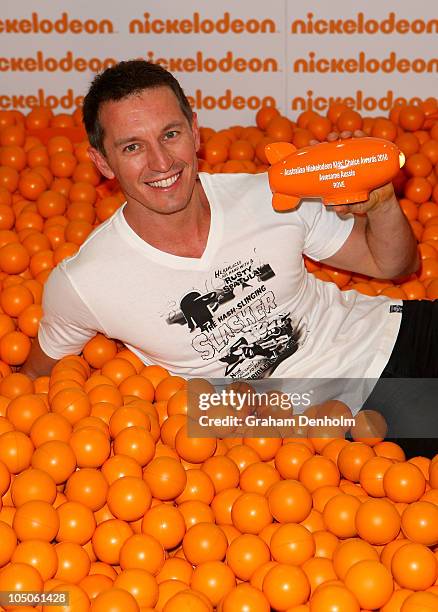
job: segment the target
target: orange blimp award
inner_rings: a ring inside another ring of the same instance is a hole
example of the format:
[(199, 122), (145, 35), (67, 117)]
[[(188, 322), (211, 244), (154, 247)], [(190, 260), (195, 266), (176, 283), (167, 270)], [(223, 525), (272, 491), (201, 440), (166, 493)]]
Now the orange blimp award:
[(303, 198), (320, 198), (325, 205), (345, 205), (368, 200), (370, 191), (391, 181), (405, 162), (404, 154), (391, 142), (383, 139), (364, 137), (323, 143), (298, 149), (294, 145), (284, 142), (272, 143), (266, 146), (265, 151), (271, 166), (268, 171), (269, 181), (273, 196), (272, 203), (275, 210), (282, 211), (295, 208)]

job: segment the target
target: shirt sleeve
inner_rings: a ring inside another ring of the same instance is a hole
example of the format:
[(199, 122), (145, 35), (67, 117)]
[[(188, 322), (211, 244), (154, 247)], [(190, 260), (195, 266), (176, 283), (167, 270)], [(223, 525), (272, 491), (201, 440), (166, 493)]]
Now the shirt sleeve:
[(51, 273), (45, 285), (42, 300), (43, 316), (40, 322), (38, 333), (38, 340), (44, 353), (55, 360), (70, 354), (79, 354), (87, 342), (98, 332), (100, 327), (94, 315), (84, 302), (76, 290), (62, 267), (58, 266)]
[(332, 256), (341, 248), (349, 236), (353, 228), (354, 222), (354, 215), (348, 215), (341, 217), (333, 210), (328, 210), (320, 201), (312, 200), (302, 201), (299, 209), (299, 213), (302, 217), (306, 230), (303, 253), (315, 261), (322, 260)]

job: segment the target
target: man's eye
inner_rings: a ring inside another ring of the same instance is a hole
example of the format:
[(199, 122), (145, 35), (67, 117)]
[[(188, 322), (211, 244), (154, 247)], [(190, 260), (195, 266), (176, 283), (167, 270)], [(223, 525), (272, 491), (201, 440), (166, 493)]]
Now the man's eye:
[(176, 130), (172, 130), (165, 133), (165, 139), (172, 139), (176, 137), (178, 133)]
[(137, 150), (138, 148), (138, 144), (134, 143), (128, 145), (122, 150), (125, 152), (132, 152)]

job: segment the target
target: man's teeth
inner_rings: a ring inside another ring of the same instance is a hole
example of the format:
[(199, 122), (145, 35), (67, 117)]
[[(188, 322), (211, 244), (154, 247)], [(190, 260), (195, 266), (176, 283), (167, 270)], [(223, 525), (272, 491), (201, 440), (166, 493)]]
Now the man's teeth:
[(181, 174), (179, 173), (175, 175), (166, 179), (160, 180), (161, 181), (150, 182), (147, 184), (153, 187), (165, 188), (169, 187), (175, 183)]

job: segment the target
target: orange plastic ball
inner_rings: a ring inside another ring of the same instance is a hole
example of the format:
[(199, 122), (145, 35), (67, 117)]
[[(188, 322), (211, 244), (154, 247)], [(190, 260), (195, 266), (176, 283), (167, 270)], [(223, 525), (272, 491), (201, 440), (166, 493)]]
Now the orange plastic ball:
[(237, 498), (234, 503), (231, 510), (231, 517), (233, 525), (242, 533), (250, 533), (257, 534), (265, 527), (271, 523), (273, 519), (269, 506), (268, 501), (265, 496), (257, 493), (244, 493)]
[(175, 442), (175, 448), (179, 456), (183, 459), (192, 463), (201, 463), (213, 455), (216, 449), (216, 445), (217, 443), (215, 438), (198, 438), (189, 436), (186, 426), (183, 426), (176, 435)]
[(34, 394), (25, 394), (10, 401), (6, 410), (6, 417), (13, 425), (17, 431), (21, 431), (26, 434), (30, 433), (32, 426), (39, 417), (48, 412), (48, 408), (42, 397)]
[[(186, 485), (182, 493), (174, 500), (179, 504), (185, 501), (192, 500), (198, 500), (208, 504), (210, 504), (215, 496), (215, 489), (210, 476), (200, 469), (189, 469), (185, 471), (187, 480)], [(157, 450), (161, 447), (157, 446)]]
[(69, 501), (79, 502), (94, 512), (98, 510), (104, 506), (106, 501), (108, 489), (108, 484), (102, 472), (98, 470), (90, 468), (84, 468), (74, 472), (67, 480), (65, 488), (65, 495)]
[(13, 521), (13, 528), (16, 533), (18, 538), (22, 541), (33, 539), (38, 539), (49, 542), (55, 538), (59, 528), (59, 518), (57, 512), (53, 506), (47, 502), (36, 500), (34, 501), (27, 501), (16, 510)]
[(192, 612), (211, 612), (212, 607), (208, 599), (202, 594), (191, 589), (189, 589), (178, 592), (167, 601), (163, 608), (163, 612), (179, 612), (182, 610), (189, 610)]
[(121, 454), (117, 454), (107, 459), (101, 467), (101, 472), (109, 486), (116, 480), (125, 476), (142, 477), (142, 470), (140, 465), (133, 458)]
[(77, 612), (89, 612), (90, 608), (90, 600), (84, 590), (78, 584), (74, 584), (57, 580), (57, 585), (49, 590), (54, 594), (59, 593), (58, 597), (62, 603), (64, 596), (69, 603), (67, 608), (62, 605), (54, 607), (53, 604), (43, 606), (42, 612), (58, 612), (55, 608), (58, 608), (59, 612), (67, 612), (69, 606)]
[(427, 501), (420, 501), (409, 504), (402, 514), (402, 518), (401, 527), (404, 534), (411, 541), (428, 546), (435, 546), (438, 542), (438, 506)]
[(329, 459), (321, 456), (316, 455), (311, 457), (302, 464), (299, 473), (299, 480), (310, 493), (312, 493), (318, 488), (322, 486), (339, 486), (340, 476), (339, 471), (336, 465)]
[(45, 582), (54, 576), (58, 567), (58, 558), (55, 549), (51, 543), (40, 540), (27, 540), (18, 544), (13, 554), (11, 560), (12, 563), (24, 563), (35, 568), (39, 573)]
[(307, 518), (312, 508), (312, 497), (304, 485), (295, 480), (283, 480), (272, 485), (267, 496), (269, 508), (272, 515), (278, 522), (285, 523), (298, 523)]
[(65, 442), (54, 440), (50, 440), (40, 445), (34, 452), (32, 456), (32, 467), (46, 471), (52, 478), (57, 485), (67, 480), (76, 468), (76, 458), (74, 453), (70, 446)]
[(225, 556), (228, 544), (227, 538), (219, 526), (209, 523), (198, 523), (188, 529), (184, 536), (182, 544), (185, 556), (189, 562), (195, 565), (209, 561), (221, 561)]
[(182, 541), (186, 531), (186, 527), (184, 519), (180, 511), (176, 507), (166, 504), (158, 504), (145, 512), (142, 521), (141, 528), (142, 532), (150, 535), (156, 538), (165, 550), (172, 549), (179, 545)]
[(194, 570), (190, 585), (192, 589), (201, 593), (206, 596), (213, 606), (217, 606), (236, 586), (236, 578), (231, 568), (219, 561), (209, 561), (198, 565)]
[(371, 447), (360, 442), (352, 442), (342, 449), (339, 454), (337, 464), (340, 471), (343, 477), (353, 482), (359, 482), (360, 470), (367, 461), (375, 456), (375, 454)]
[(165, 501), (174, 499), (180, 495), (183, 491), (187, 481), (187, 477), (184, 469), (179, 460), (170, 457), (162, 456), (154, 459), (146, 466), (143, 473), (143, 477), (145, 481), (150, 487), (153, 497)]
[(252, 534), (243, 534), (237, 536), (230, 544), (227, 549), (226, 558), (227, 563), (237, 578), (244, 581), (249, 581), (258, 568), (270, 561), (270, 550), (267, 544), (259, 536)]
[(353, 537), (357, 534), (356, 521), (356, 515), (361, 505), (361, 503), (357, 497), (346, 494), (340, 494), (331, 498), (324, 507), (323, 514), (323, 518), (326, 529), (335, 535), (340, 538), (349, 538)]
[(49, 474), (42, 470), (33, 468), (29, 468), (22, 472), (15, 477), (11, 485), (11, 495), (14, 506), (19, 507), (25, 503), (33, 500), (44, 501), (50, 504), (54, 502), (57, 493), (56, 484)]
[(380, 608), (388, 602), (394, 590), (393, 581), (391, 574), (383, 564), (377, 561), (364, 560), (357, 563), (350, 568), (345, 577), (345, 585), (354, 595), (362, 608), (371, 609), (376, 609)]
[(387, 543), (396, 538), (400, 530), (401, 522), (400, 516), (393, 504), (389, 501), (385, 499), (370, 499), (361, 504), (356, 514), (356, 527), (359, 536), (366, 541), (374, 545), (382, 545)]
[(420, 544), (412, 543), (408, 543), (396, 550), (392, 558), (391, 567), (392, 575), (400, 587), (416, 591), (425, 590), (432, 586), (435, 582), (438, 576), (438, 560), (430, 549)]
[(258, 589), (246, 583), (240, 583), (222, 600), (222, 612), (270, 612), (270, 604), (265, 594)]
[(409, 503), (417, 501), (424, 494), (426, 485), (426, 480), (421, 471), (416, 465), (408, 462), (399, 462), (391, 466), (385, 473), (383, 480), (383, 486), (386, 494), (393, 502), (404, 502)]
[(156, 576), (160, 571), (164, 564), (165, 558), (165, 552), (161, 544), (152, 536), (148, 534), (132, 534), (124, 541), (120, 550), (120, 568), (125, 569), (134, 568), (143, 569)]
[(298, 479), (299, 471), (303, 463), (315, 453), (310, 448), (303, 444), (290, 442), (280, 447), (275, 456), (275, 466), (278, 472), (283, 479)]
[(91, 603), (90, 612), (139, 612), (140, 608), (133, 595), (125, 590), (120, 588), (111, 588), (99, 594)]
[(29, 437), (24, 433), (17, 431), (7, 431), (0, 435), (0, 461), (6, 466), (10, 473), (17, 474), (30, 466), (30, 463), (33, 458), (34, 447)]
[(141, 478), (129, 476), (125, 476), (114, 481), (109, 488), (107, 498), (108, 507), (116, 518), (127, 521), (133, 521), (137, 520), (145, 514), (150, 507), (152, 499), (152, 495), (149, 487), (145, 481)]
[(30, 437), (36, 448), (45, 442), (52, 440), (56, 440), (64, 442), (68, 442), (72, 432), (72, 427), (69, 421), (61, 415), (49, 412), (37, 418), (33, 424), (30, 431)]
[(430, 612), (434, 610), (438, 609), (438, 594), (429, 592), (419, 592), (411, 594), (404, 600), (401, 608), (401, 612)]
[(99, 594), (108, 589), (112, 587), (113, 581), (110, 577), (105, 575), (93, 574), (94, 575), (89, 575), (84, 578), (79, 582), (78, 586), (82, 588), (88, 596), (90, 600), (95, 599)]
[(0, 567), (7, 565), (11, 559), (16, 549), (18, 543), (16, 534), (11, 525), (7, 524), (0, 516), (0, 536), (2, 544), (0, 551)]
[(318, 586), (326, 582), (338, 579), (333, 567), (333, 563), (330, 559), (315, 557), (309, 559), (303, 564), (302, 568), (308, 578), (311, 588), (312, 595)]
[(343, 586), (335, 584), (321, 584), (315, 591), (310, 601), (310, 612), (320, 612), (324, 611), (329, 612), (360, 612), (360, 606), (352, 592)]
[(119, 588), (131, 594), (135, 599), (138, 605), (142, 608), (154, 608), (157, 602), (159, 593), (158, 585), (155, 577), (144, 569), (136, 569), (132, 568), (123, 570), (118, 575), (114, 581), (113, 586), (115, 589)]
[(193, 568), (188, 561), (177, 557), (170, 557), (172, 558), (167, 558), (157, 576), (157, 580), (158, 584), (171, 580), (176, 580), (189, 586), (193, 572)]
[(360, 561), (368, 560), (373, 561), (379, 561), (379, 556), (375, 548), (365, 541), (358, 539), (350, 539), (340, 543), (333, 553), (333, 564), (335, 572), (340, 580), (344, 580), (348, 571), (352, 566)]
[(280, 526), (273, 534), (271, 539), (270, 546), (272, 558), (277, 562), (297, 566), (301, 565), (315, 554), (315, 542), (313, 536), (304, 526), (293, 523), (289, 523)]
[(109, 456), (111, 451), (111, 447), (109, 437), (100, 429), (93, 427), (83, 427), (73, 432), (68, 443), (75, 454), (77, 466), (81, 468), (98, 468), (104, 463)]
[(390, 459), (378, 456), (374, 456), (364, 463), (360, 471), (359, 478), (360, 485), (367, 493), (373, 497), (384, 497), (385, 493), (383, 485), (383, 477), (386, 472), (393, 463)]
[(136, 460), (139, 465), (144, 466), (148, 464), (154, 456), (155, 448), (155, 442), (150, 432), (141, 427), (133, 426), (134, 427), (129, 427), (119, 432), (114, 441), (113, 448), (115, 454), (121, 454), (129, 456)]
[(33, 591), (42, 591), (43, 585), (43, 581), (38, 571), (33, 567), (24, 563), (11, 563), (0, 570), (0, 591), (14, 592)]
[(81, 388), (66, 388), (59, 391), (53, 398), (51, 402), (51, 408), (54, 413), (60, 414), (66, 418), (73, 425), (81, 419), (90, 415), (91, 411), (90, 401), (87, 394)]
[(92, 511), (81, 503), (73, 501), (67, 501), (59, 506), (57, 510), (59, 521), (59, 528), (56, 537), (57, 542), (70, 542), (82, 545), (89, 541), (93, 535), (96, 527), (96, 521)]
[(283, 564), (278, 564), (268, 571), (263, 582), (263, 591), (271, 607), (278, 610), (285, 610), (303, 604), (308, 600), (310, 593), (310, 585), (307, 577), (303, 570), (299, 567)]
[(99, 560), (109, 564), (118, 564), (121, 550), (123, 546), (126, 542), (133, 534), (132, 528), (124, 521), (117, 519), (109, 519), (101, 523), (97, 526), (92, 538), (93, 549), (96, 556)]

